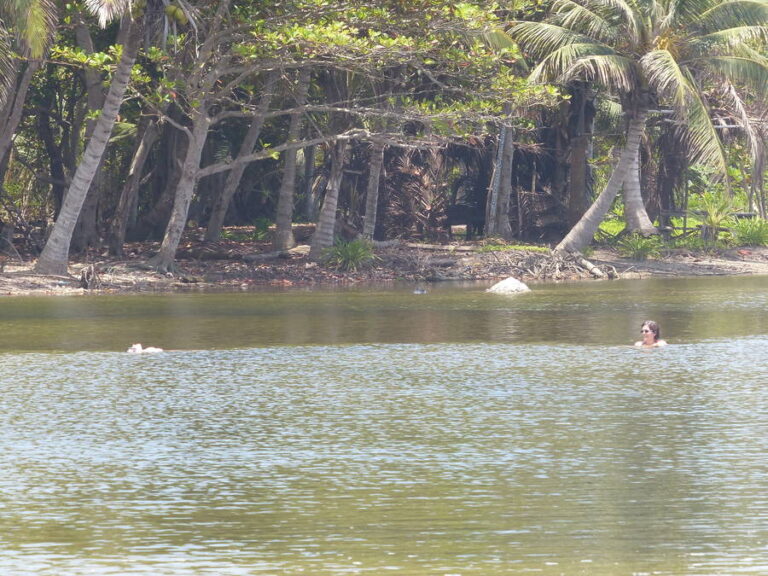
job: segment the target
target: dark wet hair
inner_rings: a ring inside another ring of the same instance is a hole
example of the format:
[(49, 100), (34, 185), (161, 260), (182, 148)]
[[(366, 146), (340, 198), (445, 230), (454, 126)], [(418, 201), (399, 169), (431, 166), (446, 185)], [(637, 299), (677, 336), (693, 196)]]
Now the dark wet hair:
[(651, 320), (647, 320), (641, 325), (641, 329), (647, 327), (654, 335), (654, 341), (658, 341), (660, 337), (660, 330), (659, 326), (656, 322)]

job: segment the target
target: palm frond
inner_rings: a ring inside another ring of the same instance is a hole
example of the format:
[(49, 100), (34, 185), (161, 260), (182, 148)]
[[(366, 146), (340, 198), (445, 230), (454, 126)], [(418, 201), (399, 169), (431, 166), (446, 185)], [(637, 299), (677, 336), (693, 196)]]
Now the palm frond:
[(768, 3), (761, 0), (734, 0), (722, 2), (715, 2), (711, 8), (697, 14), (697, 26), (706, 33), (742, 26), (764, 26), (768, 24)]
[[(18, 34), (18, 38), (22, 42), (24, 51), (29, 53), (33, 58), (41, 58), (50, 40), (57, 21), (57, 14), (56, 5), (53, 0), (25, 0), (21, 1), (3, 3), (4, 12)], [(0, 14), (0, 25), (2, 25), (2, 14)]]
[(555, 24), (576, 32), (582, 33), (591, 38), (604, 42), (615, 40), (617, 32), (615, 26), (590, 6), (585, 6), (573, 0), (555, 0), (551, 10), (554, 14), (551, 21)]
[(703, 14), (707, 13), (718, 5), (722, 3), (722, 0), (678, 0), (673, 2), (669, 2), (670, 6), (668, 12), (669, 16), (674, 22), (673, 26), (680, 28), (698, 27)]
[(648, 83), (660, 96), (670, 99), (675, 107), (681, 109), (685, 106), (690, 90), (697, 90), (686, 71), (680, 67), (672, 54), (667, 50), (654, 50), (641, 57), (640, 62), (645, 72)]
[(99, 22), (100, 26), (104, 27), (110, 22), (128, 12), (131, 6), (131, 0), (86, 0), (85, 4), (89, 11), (96, 16)]
[(661, 96), (670, 100), (679, 124), (678, 130), (694, 162), (698, 161), (712, 165), (725, 173), (726, 161), (724, 150), (710, 118), (709, 110), (701, 95), (697, 85), (687, 68), (680, 66), (671, 53), (666, 50), (654, 50), (641, 58), (641, 64), (644, 70), (649, 84)]
[(545, 56), (565, 46), (578, 43), (585, 44), (593, 42), (591, 38), (574, 32), (561, 27), (543, 22), (521, 22), (514, 25), (509, 32), (510, 36), (517, 41), (529, 52), (538, 57)]
[(701, 35), (691, 41), (692, 49), (700, 48), (700, 53), (705, 54), (714, 46), (731, 47), (737, 47), (746, 42), (756, 41), (759, 42), (768, 42), (768, 26), (762, 26), (751, 25), (749, 26), (739, 26), (720, 30)]
[[(612, 55), (615, 53), (609, 47), (598, 44), (581, 44), (570, 44), (562, 47), (554, 51), (542, 60), (531, 75), (531, 78), (535, 81), (548, 80), (556, 80), (569, 73), (569, 69), (577, 65), (577, 62), (582, 59), (602, 55)], [(579, 74), (571, 74), (575, 79)]]
[(758, 60), (751, 58), (725, 57), (710, 57), (704, 62), (709, 70), (714, 72), (727, 79), (729, 84), (733, 84), (753, 88), (754, 92), (762, 97), (768, 92), (768, 61), (764, 58)]
[(689, 152), (689, 157), (693, 165), (698, 162), (714, 166), (721, 174), (726, 175), (727, 160), (722, 143), (712, 122), (708, 108), (698, 92), (689, 92), (689, 97), (685, 108), (681, 110), (676, 109), (675, 114), (680, 126), (681, 139)]
[(607, 125), (613, 127), (620, 126), (624, 119), (624, 111), (620, 102), (605, 98), (598, 98), (596, 108), (596, 123), (602, 126)]
[(735, 114), (739, 120), (742, 130), (750, 144), (751, 156), (756, 159), (762, 152), (762, 139), (758, 129), (753, 122), (750, 114), (734, 85), (729, 83), (725, 88), (725, 97), (728, 101), (729, 107)]
[(499, 28), (489, 28), (482, 31), (480, 35), (484, 42), (492, 48), (498, 50), (512, 48), (516, 46), (515, 40), (505, 31)]
[(638, 43), (643, 35), (645, 27), (642, 14), (637, 8), (637, 3), (624, 0), (579, 0), (589, 2), (598, 3), (606, 8), (613, 16), (610, 20), (621, 22), (619, 25), (626, 36), (625, 40), (633, 44)]
[(4, 28), (0, 25), (0, 110), (3, 107), (14, 71), (10, 39)]
[(593, 54), (580, 58), (573, 65), (562, 77), (562, 82), (567, 83), (576, 79), (584, 79), (595, 82), (611, 90), (626, 93), (631, 91), (638, 83), (637, 70), (632, 61), (621, 55), (613, 53), (603, 54)]

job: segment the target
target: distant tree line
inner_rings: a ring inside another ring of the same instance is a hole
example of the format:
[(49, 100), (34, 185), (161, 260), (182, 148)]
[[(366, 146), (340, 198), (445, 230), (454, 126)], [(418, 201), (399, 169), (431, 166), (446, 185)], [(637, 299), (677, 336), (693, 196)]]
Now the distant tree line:
[(40, 252), (36, 269), (42, 273), (65, 273), (70, 252), (105, 248), (120, 256), (127, 241), (157, 240), (161, 247), (147, 264), (170, 271), (185, 229), (202, 227), (207, 241), (216, 242), (226, 226), (273, 224), (276, 251), (292, 247), (294, 222), (317, 223), (311, 251), (316, 258), (342, 233), (381, 240), (398, 237), (446, 239), (452, 224), (465, 224), (469, 234), (554, 242), (559, 250), (578, 251), (587, 245), (618, 195), (629, 230), (653, 235), (666, 216), (680, 206), (694, 174), (729, 194), (742, 194), (749, 208), (764, 217), (765, 123), (761, 121), (768, 79), (765, 45), (768, 20), (768, 1), (659, 0), (609, 3), (593, 0), (498, 2), (288, 0), (280, 3), (179, 0), (111, 0), (61, 3), (54, 0), (0, 0), (0, 215), (7, 240), (14, 231)]

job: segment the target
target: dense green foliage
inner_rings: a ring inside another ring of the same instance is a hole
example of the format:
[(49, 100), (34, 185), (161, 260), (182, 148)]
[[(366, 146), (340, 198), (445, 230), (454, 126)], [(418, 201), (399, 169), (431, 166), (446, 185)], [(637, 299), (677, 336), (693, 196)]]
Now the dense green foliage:
[[(33, 251), (42, 249), (54, 223), (73, 216), (65, 202), (87, 159), (96, 171), (72, 223), (71, 251), (108, 248), (118, 255), (128, 240), (163, 240), (158, 267), (169, 268), (183, 230), (215, 223), (255, 227), (253, 237), (263, 237), (267, 224), (277, 221), (280, 189), (289, 188), (290, 220), (315, 222), (319, 216), (331, 169), (331, 150), (338, 140), (350, 143), (335, 210), (339, 228), (360, 234), (367, 216), (366, 198), (377, 193), (374, 238), (448, 239), (451, 223), (480, 233), (501, 173), (505, 179), (503, 205), (510, 222), (508, 240), (557, 242), (569, 228), (568, 205), (592, 183), (607, 179), (622, 141), (622, 115), (630, 110), (627, 87), (638, 81), (654, 86), (655, 96), (694, 113), (694, 122), (682, 123), (683, 115), (651, 117), (641, 155), (643, 197), (653, 221), (667, 211), (707, 202), (706, 191), (723, 182), (719, 173), (697, 168), (696, 160), (719, 157), (727, 170), (729, 186), (720, 186), (730, 203), (726, 210), (765, 213), (762, 135), (752, 120), (760, 114), (768, 5), (765, 1), (727, 3), (685, 0), (678, 15), (697, 34), (684, 37), (660, 25), (652, 11), (637, 10), (636, 37), (609, 36), (608, 5), (590, 2), (456, 3), (438, 0), (368, 2), (364, 1), (291, 0), (277, 4), (184, 0), (138, 0), (130, 4), (106, 2), (93, 14), (89, 3), (0, 2), (0, 77), (9, 88), (0, 95), (0, 221)], [(592, 179), (578, 184), (571, 180), (573, 150), (585, 150), (584, 102), (574, 81), (577, 68), (609, 89), (598, 97), (587, 161)], [(108, 89), (118, 79), (130, 30), (142, 38), (103, 154), (87, 157), (107, 110)], [(554, 24), (575, 30), (587, 24), (592, 43), (550, 40), (533, 37), (533, 32)], [(696, 65), (709, 67), (710, 74), (674, 73), (663, 56), (697, 55)], [(661, 154), (667, 133), (682, 133), (686, 154)], [(507, 157), (496, 150), (502, 127), (514, 142)], [(375, 144), (384, 144), (381, 173), (372, 173)], [(641, 62), (619, 63), (632, 46), (643, 48)], [(529, 51), (524, 54), (505, 32), (513, 25)], [(713, 138), (714, 120), (739, 126)], [(715, 235), (726, 224), (704, 208)], [(656, 5), (663, 13), (668, 3), (646, 1), (637, 6)], [(686, 89), (695, 76), (701, 91)]]

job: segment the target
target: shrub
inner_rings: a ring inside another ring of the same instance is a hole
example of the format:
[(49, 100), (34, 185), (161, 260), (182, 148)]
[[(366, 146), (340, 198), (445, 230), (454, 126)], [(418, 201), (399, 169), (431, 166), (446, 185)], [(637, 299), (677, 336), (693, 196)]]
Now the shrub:
[(625, 229), (626, 225), (624, 221), (617, 219), (607, 219), (602, 221), (595, 235), (596, 241), (606, 240), (610, 242), (614, 240)]
[(376, 257), (374, 253), (373, 246), (371, 242), (365, 239), (357, 239), (349, 241), (337, 240), (332, 247), (328, 248), (324, 253), (323, 262), (328, 266), (342, 270), (349, 271), (355, 271), (372, 263)]
[(639, 234), (633, 234), (625, 237), (619, 241), (617, 246), (619, 252), (622, 256), (637, 260), (643, 260), (660, 256), (663, 245), (661, 239), (657, 236), (651, 236), (647, 237)]
[(736, 244), (742, 246), (768, 246), (768, 220), (760, 218), (753, 218), (749, 219), (739, 219), (732, 228), (732, 232), (734, 236)]
[(705, 192), (700, 199), (700, 204), (701, 208), (704, 212), (701, 229), (704, 240), (709, 242), (716, 243), (720, 229), (731, 219), (732, 201), (725, 194), (712, 192)]
[(671, 246), (674, 248), (678, 248), (696, 251), (703, 250), (708, 247), (700, 235), (694, 235), (690, 235), (673, 237), (671, 240)]
[(254, 221), (254, 230), (252, 235), (254, 240), (259, 241), (265, 240), (269, 236), (270, 230), (271, 221), (267, 218), (262, 216), (258, 218)]

